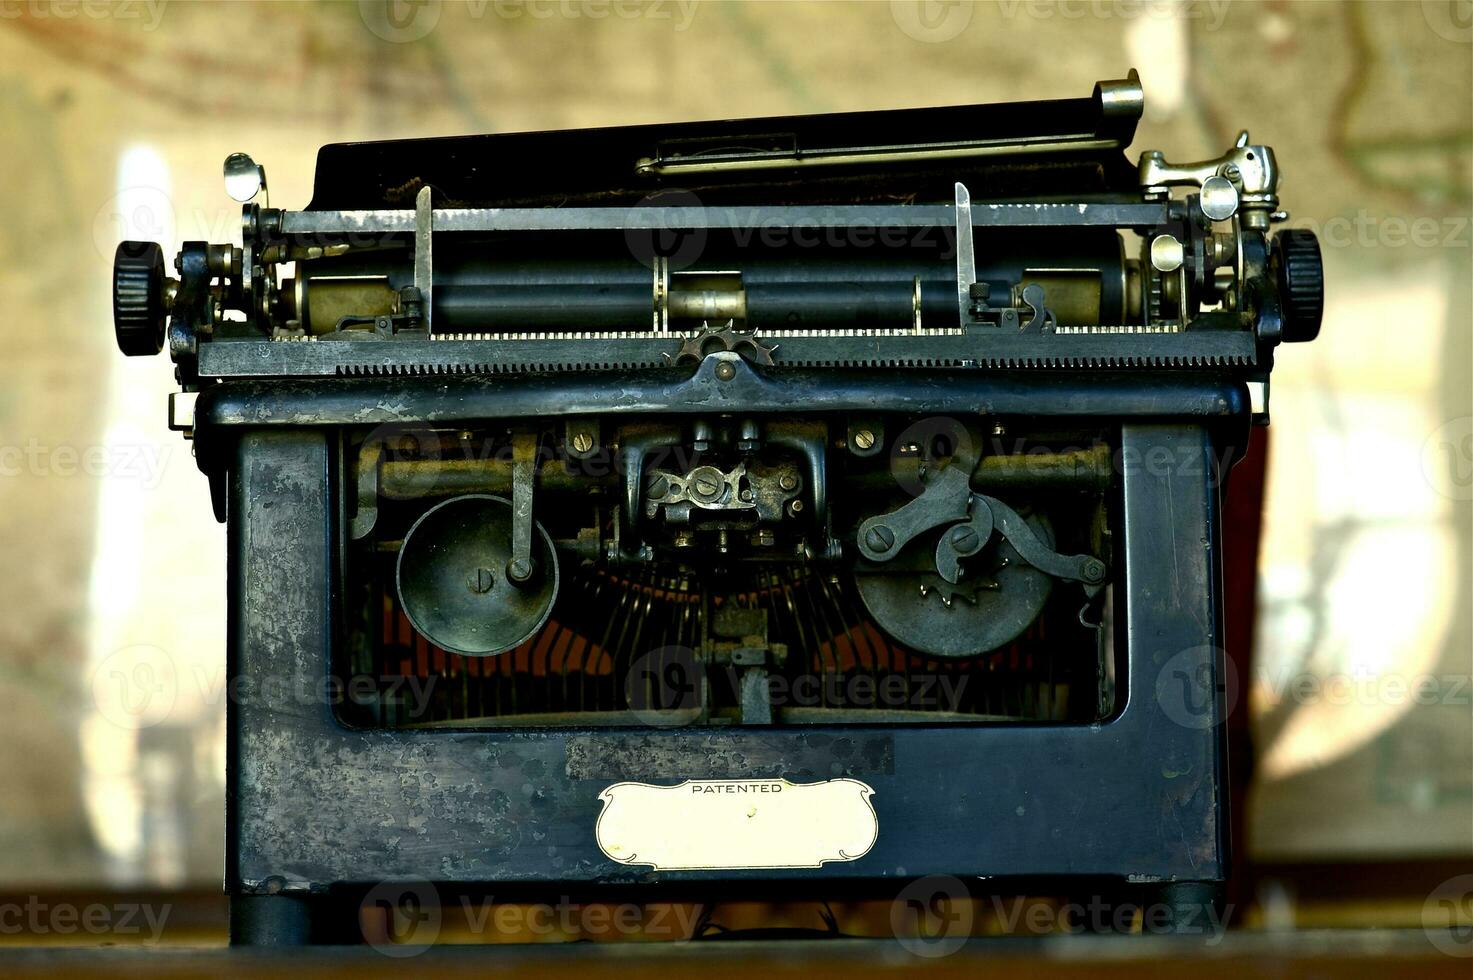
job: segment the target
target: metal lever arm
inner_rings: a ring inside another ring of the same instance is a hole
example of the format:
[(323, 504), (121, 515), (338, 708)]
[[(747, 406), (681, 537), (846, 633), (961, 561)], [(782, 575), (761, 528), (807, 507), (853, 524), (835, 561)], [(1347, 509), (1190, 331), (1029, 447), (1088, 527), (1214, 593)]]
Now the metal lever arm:
[(1248, 135), (1245, 130), (1239, 136), (1234, 147), (1219, 157), (1211, 160), (1180, 164), (1168, 163), (1161, 152), (1153, 150), (1143, 153), (1139, 162), (1139, 179), (1142, 187), (1148, 189), (1182, 185), (1201, 187), (1208, 178), (1217, 175), (1227, 176), (1239, 185), (1245, 195), (1276, 194), (1278, 173), (1272, 149), (1264, 145), (1248, 145)]
[(969, 467), (953, 464), (940, 472), (919, 496), (892, 512), (867, 519), (860, 525), (857, 537), (857, 548), (866, 559), (876, 562), (886, 561), (898, 554), (915, 536), (936, 527), (966, 519), (970, 500)]
[(1049, 549), (1020, 515), (998, 499), (974, 493), (970, 499), (970, 519), (944, 533), (937, 545), (935, 560), (938, 575), (945, 581), (954, 584), (961, 580), (961, 559), (981, 552), (995, 528), (1027, 564), (1055, 578), (1083, 582), (1087, 588), (1102, 584), (1107, 571), (1103, 562), (1090, 555), (1065, 556)]
[(1239, 134), (1234, 147), (1216, 159), (1182, 164), (1168, 163), (1161, 151), (1147, 151), (1140, 156), (1138, 174), (1142, 189), (1148, 193), (1164, 193), (1170, 186), (1189, 186), (1201, 189), (1202, 212), (1214, 220), (1224, 220), (1237, 211), (1239, 203), (1243, 206), (1245, 224), (1262, 230), (1268, 226), (1269, 216), (1278, 206), (1278, 170), (1272, 149), (1264, 144), (1249, 145), (1247, 130)]
[(506, 569), (508, 580), (517, 585), (529, 582), (535, 571), (532, 549), (534, 532), (533, 499), (537, 460), (538, 436), (536, 432), (515, 432), (512, 437), (512, 554)]
[(1082, 582), (1088, 586), (1098, 585), (1104, 581), (1107, 570), (1103, 562), (1093, 556), (1081, 555), (1066, 556), (1050, 550), (1035, 534), (1020, 515), (996, 498), (976, 495), (975, 499), (984, 503), (990, 510), (998, 531), (1028, 564), (1055, 578)]

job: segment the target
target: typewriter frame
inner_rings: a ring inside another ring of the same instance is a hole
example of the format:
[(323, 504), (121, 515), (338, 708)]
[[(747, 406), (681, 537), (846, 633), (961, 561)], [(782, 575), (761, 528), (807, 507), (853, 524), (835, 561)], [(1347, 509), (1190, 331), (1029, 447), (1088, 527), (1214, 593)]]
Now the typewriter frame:
[[(226, 887), (232, 898), (232, 941), (255, 944), (330, 941), (354, 933), (361, 891), (384, 880), (430, 881), (446, 896), (457, 893), (655, 896), (805, 891), (893, 897), (908, 880), (932, 874), (988, 878), (992, 892), (1042, 880), (1058, 887), (1156, 888), (1166, 902), (1201, 902), (1228, 868), (1219, 514), (1222, 476), (1245, 441), (1252, 417), (1246, 385), (1207, 372), (1095, 375), (1062, 372), (753, 370), (736, 354), (716, 354), (688, 377), (672, 372), (567, 377), (554, 387), (532, 376), (333, 379), (313, 383), (234, 380), (206, 388), (193, 416), (197, 450), (228, 521), (230, 607), (228, 669), (234, 693), (228, 706)], [(1104, 723), (587, 730), (352, 730), (340, 724), (329, 705), (272, 695), (324, 683), (330, 668), (344, 514), (345, 427), (607, 413), (701, 414), (724, 404), (754, 415), (869, 410), (1116, 422), (1124, 459), (1170, 459), (1169, 466), (1123, 466), (1115, 604), (1124, 620), (1125, 667), (1120, 710)], [(818, 779), (849, 775), (872, 784), (881, 836), (865, 857), (812, 870), (657, 873), (608, 861), (593, 838), (601, 789), (618, 780), (664, 781), (737, 776)], [(1160, 697), (1164, 668), (1199, 709), (1187, 724)], [(841, 757), (832, 747), (840, 735), (860, 748)]]

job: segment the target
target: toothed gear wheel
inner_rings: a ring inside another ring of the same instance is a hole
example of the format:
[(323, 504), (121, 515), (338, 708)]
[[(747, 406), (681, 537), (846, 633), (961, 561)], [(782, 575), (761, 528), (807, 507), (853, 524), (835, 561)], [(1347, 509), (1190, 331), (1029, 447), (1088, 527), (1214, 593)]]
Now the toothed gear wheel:
[[(1054, 578), (1025, 562), (1011, 543), (994, 534), (981, 550), (966, 560), (971, 566), (960, 583), (949, 583), (936, 574), (932, 562), (934, 534), (917, 538), (889, 562), (878, 565), (862, 563), (853, 570), (860, 597), (873, 622), (900, 643), (920, 653), (940, 658), (967, 659), (1004, 646), (1023, 634), (1041, 613), (1053, 589)], [(1052, 551), (1055, 540), (1051, 523), (1039, 514), (1030, 514), (1025, 520), (1039, 541)]]
[(1282, 231), (1273, 238), (1272, 262), (1283, 312), (1283, 340), (1290, 342), (1312, 341), (1319, 333), (1322, 321), (1324, 280), (1321, 250), (1314, 233), (1303, 230)]
[(164, 343), (166, 315), (164, 300), (165, 279), (163, 251), (157, 243), (125, 241), (120, 243), (115, 253), (113, 273), (113, 302), (115, 333), (118, 346), (125, 355), (154, 355), (161, 351)]
[(705, 323), (697, 334), (684, 340), (675, 358), (676, 363), (691, 361), (698, 363), (711, 353), (724, 352), (735, 352), (751, 363), (763, 366), (772, 366), (774, 362), (771, 356), (776, 347), (766, 347), (756, 340), (755, 331), (744, 331), (735, 329), (732, 321), (728, 321), (723, 327), (716, 329)]

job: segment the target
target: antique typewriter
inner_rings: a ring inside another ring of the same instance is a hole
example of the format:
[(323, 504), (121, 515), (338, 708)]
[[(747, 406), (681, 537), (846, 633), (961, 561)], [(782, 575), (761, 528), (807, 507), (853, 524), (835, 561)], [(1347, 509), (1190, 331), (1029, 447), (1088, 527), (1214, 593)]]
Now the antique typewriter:
[(225, 161), (226, 191), (244, 206), (240, 245), (185, 242), (169, 272), (158, 244), (123, 242), (114, 265), (114, 327), (124, 354), (169, 352), (178, 369), (170, 425), (191, 439), (229, 543), (228, 885), (237, 942), (312, 942), (379, 881), (424, 881), (438, 894), (889, 894), (926, 875), (971, 882), (1095, 880), (1152, 889), (1174, 901), (1210, 892), (1227, 871), (1220, 554), (1222, 480), (1268, 412), (1269, 375), (1279, 342), (1312, 340), (1322, 319), (1322, 260), (1313, 236), (1283, 229), (1274, 152), (1243, 135), (1220, 158), (1178, 165), (1154, 150), (1126, 161), (1144, 100), (1135, 72), (1074, 100), (332, 145), (319, 151), (312, 203), (300, 212), (269, 207), (263, 169), (242, 153)]

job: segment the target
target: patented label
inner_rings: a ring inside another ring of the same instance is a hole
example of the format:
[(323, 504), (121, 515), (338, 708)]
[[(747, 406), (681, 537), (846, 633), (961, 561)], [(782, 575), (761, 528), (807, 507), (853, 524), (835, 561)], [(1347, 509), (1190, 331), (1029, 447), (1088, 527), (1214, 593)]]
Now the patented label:
[(874, 789), (859, 780), (845, 778), (800, 784), (780, 779), (691, 780), (672, 787), (624, 781), (607, 787), (599, 796), (604, 805), (596, 826), (596, 842), (607, 857), (622, 864), (653, 866), (655, 870), (698, 870), (794, 868), (816, 868), (826, 863), (858, 860), (873, 847), (878, 835), (878, 819), (870, 799)]

